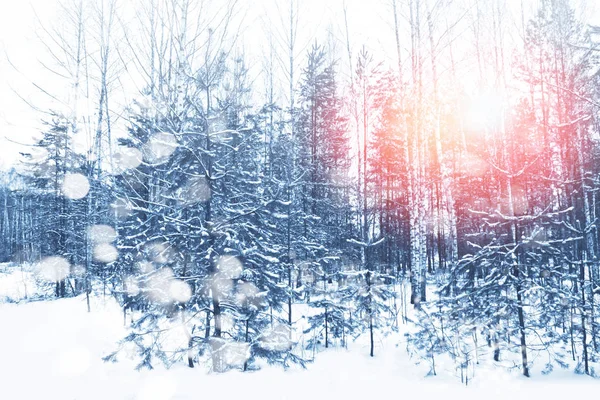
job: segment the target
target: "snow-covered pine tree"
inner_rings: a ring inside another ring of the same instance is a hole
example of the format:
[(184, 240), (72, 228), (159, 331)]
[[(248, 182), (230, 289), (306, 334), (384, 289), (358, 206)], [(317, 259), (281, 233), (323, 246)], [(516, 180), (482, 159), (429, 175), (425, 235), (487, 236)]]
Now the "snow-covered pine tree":
[[(316, 337), (315, 330), (324, 333), (324, 346), (329, 347), (331, 335), (331, 326), (334, 326), (334, 335), (341, 337), (347, 329), (344, 313), (345, 307), (339, 303), (340, 295), (334, 292), (341, 289), (342, 253), (350, 251), (346, 241), (352, 230), (351, 211), (349, 207), (348, 152), (347, 122), (342, 113), (342, 103), (338, 96), (335, 75), (335, 65), (329, 63), (325, 48), (315, 43), (307, 54), (307, 65), (302, 72), (299, 100), (298, 125), (300, 156), (300, 166), (305, 173), (302, 194), (302, 207), (305, 214), (303, 232), (306, 240), (298, 278), (298, 284), (304, 286), (310, 306), (316, 309), (316, 314), (309, 318), (309, 328), (305, 330), (305, 334), (313, 333), (308, 342), (309, 347), (322, 339)], [(314, 242), (312, 251), (305, 250), (310, 242)], [(322, 245), (318, 249), (315, 244)]]
[[(49, 275), (55, 275), (55, 296), (64, 297), (67, 293), (76, 294), (82, 289), (81, 270), (75, 271), (77, 265), (82, 266), (89, 255), (87, 244), (88, 213), (86, 197), (90, 191), (89, 171), (87, 167), (85, 154), (75, 152), (74, 139), (71, 123), (66, 117), (52, 113), (50, 121), (44, 122), (47, 128), (31, 152), (23, 153), (24, 157), (19, 169), (25, 183), (30, 186), (27, 195), (33, 198), (39, 205), (36, 215), (36, 222), (25, 228), (39, 230), (34, 233), (39, 239), (37, 253), (43, 258), (38, 267), (53, 272)], [(77, 272), (75, 282), (67, 279), (71, 272)], [(51, 266), (45, 265), (44, 260), (51, 260)], [(46, 257), (58, 257), (62, 259), (46, 259)]]

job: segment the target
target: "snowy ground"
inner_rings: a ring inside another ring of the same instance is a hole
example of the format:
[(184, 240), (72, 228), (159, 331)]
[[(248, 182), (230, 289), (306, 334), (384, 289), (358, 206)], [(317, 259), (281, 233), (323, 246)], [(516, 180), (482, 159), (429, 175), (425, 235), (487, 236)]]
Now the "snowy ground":
[(544, 377), (538, 371), (532, 379), (521, 378), (517, 371), (509, 373), (502, 370), (478, 370), (476, 379), (466, 388), (455, 376), (443, 373), (435, 377), (424, 377), (428, 369), (425, 365), (415, 366), (402, 345), (396, 346), (398, 337), (378, 342), (376, 358), (368, 358), (368, 349), (357, 343), (349, 350), (331, 350), (318, 355), (315, 363), (309, 364), (307, 370), (284, 371), (276, 367), (250, 373), (232, 372), (221, 374), (209, 374), (202, 368), (189, 369), (183, 365), (170, 370), (158, 369), (151, 371), (135, 372), (130, 363), (104, 363), (100, 358), (115, 347), (114, 343), (124, 335), (122, 314), (116, 304), (110, 300), (94, 299), (91, 314), (86, 312), (85, 297), (45, 302), (35, 302), (19, 304), (0, 304), (0, 378), (0, 399), (17, 400), (23, 399), (100, 400), (112, 399), (135, 400), (176, 400), (209, 398), (228, 399), (348, 399), (403, 398), (414, 396), (419, 399), (459, 398), (464, 399), (511, 399), (532, 398), (559, 399), (600, 389), (599, 380), (576, 375), (569, 371), (557, 371)]

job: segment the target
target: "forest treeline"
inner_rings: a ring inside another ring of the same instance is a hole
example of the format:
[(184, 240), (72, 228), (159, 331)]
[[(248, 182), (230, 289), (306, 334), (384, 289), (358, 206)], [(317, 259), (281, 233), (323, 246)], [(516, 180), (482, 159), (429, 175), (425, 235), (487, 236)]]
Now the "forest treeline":
[[(302, 2), (278, 2), (278, 20), (263, 43), (264, 57), (258, 74), (239, 45), (241, 1), (158, 0), (137, 4), (135, 24), (124, 25), (119, 0), (73, 1), (64, 7), (62, 29), (46, 28), (50, 60), (66, 89), (63, 105), (42, 111), (45, 129), (12, 170), (3, 173), (0, 191), (0, 261), (36, 265), (41, 276), (52, 283), (56, 297), (104, 292), (117, 298), (132, 329), (125, 341), (134, 344), (142, 368), (182, 361), (191, 367), (207, 357), (215, 371), (258, 368), (260, 359), (285, 365), (306, 360), (297, 348), (341, 346), (363, 332), (370, 338), (370, 355), (376, 355), (376, 336), (411, 323), (410, 344), (435, 369), (436, 356), (448, 355), (460, 365), (478, 361), (479, 346), (492, 347), (494, 360), (501, 361), (506, 353), (518, 353), (523, 375), (530, 376), (530, 353), (543, 353), (548, 365), (574, 365), (577, 371), (593, 375), (598, 356), (600, 273), (598, 216), (600, 212), (599, 158), (597, 29), (582, 22), (569, 0), (542, 0), (532, 14), (509, 12), (505, 0), (446, 2), (410, 0), (389, 2), (393, 56), (381, 57), (364, 46), (356, 52), (348, 28), (349, 5), (339, 4), (340, 35), (327, 35), (300, 46)], [(168, 323), (184, 329), (186, 340), (175, 353), (161, 348)], [(121, 105), (124, 75), (143, 81), (143, 89)], [(311, 310), (306, 320), (297, 314), (299, 304)]]

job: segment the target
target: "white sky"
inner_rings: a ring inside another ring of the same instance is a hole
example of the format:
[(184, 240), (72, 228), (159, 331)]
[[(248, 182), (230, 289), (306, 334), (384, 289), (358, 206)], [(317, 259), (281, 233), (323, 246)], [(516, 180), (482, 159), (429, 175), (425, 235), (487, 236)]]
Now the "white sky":
[[(24, 84), (25, 79), (10, 66), (6, 54), (14, 61), (18, 60), (20, 66), (27, 69), (22, 73), (29, 73), (34, 72), (31, 66), (35, 64), (35, 55), (39, 48), (35, 43), (32, 27), (34, 23), (34, 15), (30, 6), (27, 1), (20, 1), (0, 0), (0, 49), (1, 53), (0, 58), (0, 168), (7, 165), (14, 157), (17, 146), (11, 143), (6, 138), (17, 141), (23, 139), (27, 141), (34, 131), (36, 123), (32, 120), (36, 117), (27, 105), (14, 93), (13, 88), (19, 90), (21, 96), (28, 98), (33, 92), (32, 88), (27, 89), (27, 85)], [(35, 5), (41, 12), (45, 12), (50, 2), (38, 0)]]
[[(36, 112), (28, 103), (43, 109), (48, 102), (48, 97), (42, 94), (32, 83), (48, 89), (56, 79), (41, 66), (40, 61), (47, 62), (48, 58), (44, 48), (38, 36), (41, 24), (48, 27), (58, 14), (57, 7), (59, 0), (0, 0), (0, 169), (5, 168), (15, 161), (19, 150), (26, 148), (16, 143), (31, 143), (32, 136), (38, 134), (40, 129), (40, 119), (45, 116), (40, 112)], [(301, 29), (305, 35), (311, 36), (324, 29), (330, 16), (341, 21), (342, 0), (301, 0)], [(266, 25), (275, 22), (268, 19), (280, 19), (274, 14), (265, 18), (259, 16), (262, 10), (274, 9), (274, 0), (242, 0), (254, 15), (249, 15), (246, 19), (249, 35), (245, 35), (244, 40), (246, 46), (255, 47), (256, 54), (262, 53), (263, 38), (252, 40), (252, 36), (260, 36)], [(352, 28), (365, 33), (371, 31), (365, 27), (375, 25), (377, 15), (369, 11), (372, 7), (364, 7), (362, 0), (347, 0), (351, 18), (354, 13), (361, 17), (351, 20)], [(369, 36), (361, 34), (356, 40), (369, 40)], [(308, 40), (300, 40), (301, 44), (309, 45)]]
[[(26, 102), (42, 107), (47, 103), (47, 98), (30, 82), (35, 82), (44, 87), (52, 87), (53, 77), (40, 64), (40, 60), (47, 60), (44, 49), (36, 36), (39, 26), (36, 14), (45, 26), (55, 19), (57, 0), (0, 0), (0, 85), (0, 169), (5, 168), (14, 161), (21, 147), (13, 142), (31, 143), (31, 138), (39, 132), (41, 113), (33, 110)], [(393, 20), (388, 0), (345, 0), (348, 8), (351, 41), (355, 51), (365, 44), (381, 58), (395, 63), (394, 37), (392, 31)], [(342, 4), (344, 0), (300, 0), (300, 27), (302, 35), (298, 44), (309, 46), (314, 36), (323, 37), (328, 28), (340, 39), (344, 41)], [(248, 34), (244, 36), (244, 43), (250, 53), (258, 55), (263, 52), (264, 40), (261, 36), (266, 24), (276, 24), (280, 18), (275, 11), (275, 1), (285, 10), (287, 2), (283, 0), (240, 0), (248, 9)], [(588, 0), (588, 11), (584, 14), (589, 17), (591, 23), (600, 23), (595, 1)], [(346, 62), (345, 43), (338, 43), (341, 61)], [(522, 0), (506, 0), (510, 7), (519, 7)], [(530, 9), (538, 0), (524, 0)], [(267, 17), (260, 18), (261, 10), (267, 10)], [(12, 68), (9, 59), (18, 69)], [(304, 49), (300, 54), (306, 54)], [(406, 0), (397, 0), (401, 3)]]

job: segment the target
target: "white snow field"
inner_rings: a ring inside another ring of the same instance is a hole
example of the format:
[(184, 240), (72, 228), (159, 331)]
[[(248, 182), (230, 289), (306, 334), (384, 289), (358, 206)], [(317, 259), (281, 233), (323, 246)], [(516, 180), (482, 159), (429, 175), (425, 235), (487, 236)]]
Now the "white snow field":
[(132, 362), (105, 363), (100, 358), (115, 348), (115, 343), (125, 335), (122, 312), (113, 300), (92, 299), (92, 313), (87, 312), (85, 297), (50, 301), (0, 305), (0, 400), (109, 400), (260, 399), (384, 399), (566, 399), (579, 394), (599, 392), (600, 381), (568, 371), (556, 370), (548, 375), (542, 375), (537, 368), (532, 369), (533, 378), (522, 378), (518, 370), (509, 372), (503, 369), (479, 369), (467, 388), (456, 377), (440, 368), (438, 376), (425, 377), (429, 367), (423, 364), (416, 366), (407, 353), (398, 336), (378, 341), (375, 358), (368, 357), (368, 348), (356, 342), (350, 349), (332, 349), (319, 353), (306, 370), (296, 369), (285, 371), (279, 367), (269, 367), (256, 372), (231, 371), (223, 374), (209, 373), (205, 367), (189, 368), (182, 364), (169, 370), (159, 367), (151, 371), (134, 371)]

